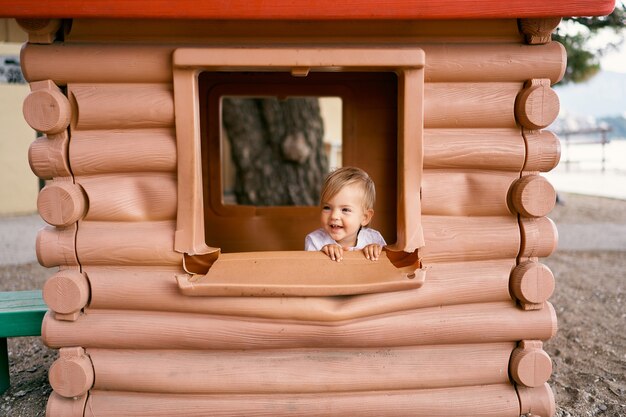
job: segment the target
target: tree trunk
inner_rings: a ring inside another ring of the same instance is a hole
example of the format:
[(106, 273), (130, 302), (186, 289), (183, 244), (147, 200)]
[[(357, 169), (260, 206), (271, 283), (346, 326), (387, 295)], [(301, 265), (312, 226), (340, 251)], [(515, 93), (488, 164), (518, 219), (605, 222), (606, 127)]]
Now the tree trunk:
[(273, 98), (231, 98), (223, 98), (222, 109), (222, 118), (224, 127), (231, 145), (233, 162), (236, 170), (235, 195), (238, 204), (262, 206), (315, 205), (319, 203), (320, 190), (324, 177), (328, 170), (328, 163), (323, 144), (324, 127), (317, 98), (292, 98), (284, 100)]

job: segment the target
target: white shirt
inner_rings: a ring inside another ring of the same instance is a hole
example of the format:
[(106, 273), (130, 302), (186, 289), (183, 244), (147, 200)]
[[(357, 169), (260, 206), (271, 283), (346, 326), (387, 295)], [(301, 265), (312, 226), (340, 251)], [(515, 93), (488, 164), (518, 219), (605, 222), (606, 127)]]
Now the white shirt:
[[(305, 251), (318, 251), (328, 244), (337, 244), (323, 228), (319, 228), (305, 237)], [(363, 226), (358, 233), (356, 246), (348, 249), (351, 250), (359, 250), (370, 244), (378, 244), (381, 246), (386, 246), (386, 242), (382, 236), (378, 231)]]

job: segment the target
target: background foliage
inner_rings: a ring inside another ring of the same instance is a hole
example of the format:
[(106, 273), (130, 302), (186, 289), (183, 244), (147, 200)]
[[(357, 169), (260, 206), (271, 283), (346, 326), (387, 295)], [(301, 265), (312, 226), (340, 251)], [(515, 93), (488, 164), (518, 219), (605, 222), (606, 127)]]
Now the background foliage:
[[(606, 54), (619, 48), (624, 41), (624, 30), (626, 26), (626, 5), (621, 1), (610, 15), (598, 17), (578, 17), (564, 18), (561, 24), (553, 35), (553, 39), (563, 44), (567, 51), (568, 64), (565, 75), (561, 83), (583, 82), (594, 76), (600, 69), (600, 59)], [(603, 44), (597, 45), (598, 36), (607, 31), (613, 32), (616, 36), (614, 40)]]

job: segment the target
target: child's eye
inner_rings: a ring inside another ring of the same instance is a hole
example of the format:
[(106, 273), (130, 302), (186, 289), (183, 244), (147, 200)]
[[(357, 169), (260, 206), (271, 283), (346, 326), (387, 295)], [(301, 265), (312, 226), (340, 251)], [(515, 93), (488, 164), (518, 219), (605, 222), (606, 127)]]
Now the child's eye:
[(322, 207), (322, 210), (325, 211), (329, 211), (330, 209), (330, 207), (326, 205)]
[(347, 208), (343, 208), (342, 210), (344, 213), (348, 213), (351, 212), (351, 209)]

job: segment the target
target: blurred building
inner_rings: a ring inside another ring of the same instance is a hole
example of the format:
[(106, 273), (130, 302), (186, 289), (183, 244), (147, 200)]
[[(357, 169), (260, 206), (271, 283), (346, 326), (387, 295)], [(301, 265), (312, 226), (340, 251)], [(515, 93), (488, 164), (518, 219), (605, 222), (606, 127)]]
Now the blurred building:
[(20, 49), (23, 42), (27, 41), (27, 35), (19, 27), (14, 19), (0, 19), (0, 197), (0, 216), (31, 213), (36, 212), (36, 203), (39, 186), (38, 178), (31, 172), (28, 162), (28, 148), (35, 138), (35, 134), (24, 120), (21, 110), (23, 101), (29, 91), (28, 85), (23, 78), (19, 64)]

